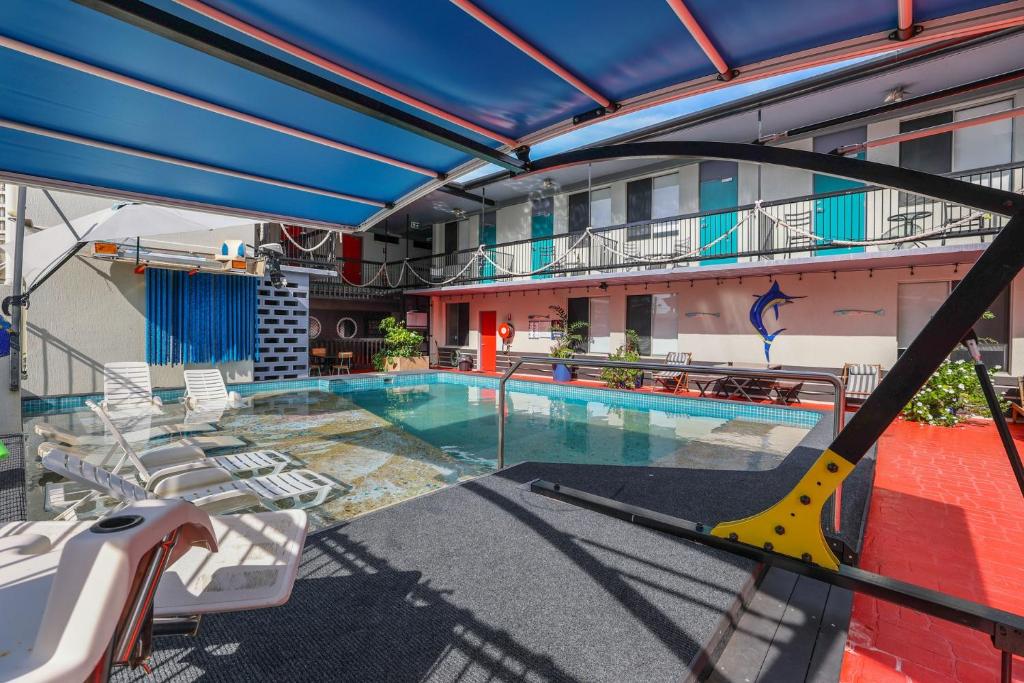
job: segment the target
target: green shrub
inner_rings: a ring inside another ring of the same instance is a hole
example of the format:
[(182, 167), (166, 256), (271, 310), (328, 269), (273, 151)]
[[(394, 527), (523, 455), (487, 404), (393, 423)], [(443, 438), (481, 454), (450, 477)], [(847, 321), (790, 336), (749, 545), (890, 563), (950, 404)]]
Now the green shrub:
[[(639, 369), (605, 367), (600, 374), (600, 378), (609, 388), (636, 388), (644, 372)], [(639, 335), (633, 330), (627, 330), (625, 334), (625, 343), (617, 348), (615, 352), (609, 354), (609, 360), (637, 362), (642, 359), (639, 351), (640, 343)]]
[[(973, 364), (962, 360), (953, 361), (947, 360), (934, 373), (903, 409), (903, 414), (906, 419), (936, 425), (953, 426), (973, 416), (991, 416), (978, 378), (975, 372)], [(990, 377), (999, 368), (989, 369)], [(1006, 407), (1005, 402), (1001, 401), (1001, 407)]]
[(422, 355), (423, 336), (417, 332), (406, 329), (405, 324), (392, 316), (390, 316), (380, 321), (379, 328), (384, 335), (384, 347), (373, 356), (373, 365), (378, 372), (386, 369), (386, 358), (404, 358), (417, 357)]
[(583, 331), (588, 327), (588, 323), (580, 321), (569, 322), (567, 313), (563, 307), (553, 305), (548, 308), (553, 311), (555, 316), (551, 323), (552, 333), (561, 333), (550, 349), (549, 355), (556, 358), (571, 359), (577, 351), (582, 349), (586, 340)]

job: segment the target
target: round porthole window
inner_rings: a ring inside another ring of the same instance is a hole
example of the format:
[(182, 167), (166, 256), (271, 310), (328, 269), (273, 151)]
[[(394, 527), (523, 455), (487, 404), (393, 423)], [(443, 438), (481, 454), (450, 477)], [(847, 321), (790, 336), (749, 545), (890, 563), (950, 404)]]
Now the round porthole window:
[(351, 317), (343, 317), (338, 322), (336, 328), (337, 336), (342, 339), (347, 339), (355, 337), (358, 331), (357, 323)]
[(309, 327), (308, 332), (310, 340), (319, 338), (322, 332), (322, 326), (319, 320), (315, 317), (309, 315)]

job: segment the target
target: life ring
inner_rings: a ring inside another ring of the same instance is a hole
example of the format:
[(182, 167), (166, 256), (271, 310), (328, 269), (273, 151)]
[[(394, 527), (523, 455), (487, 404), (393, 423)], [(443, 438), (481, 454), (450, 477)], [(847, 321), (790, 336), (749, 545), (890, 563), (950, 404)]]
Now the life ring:
[(498, 327), (498, 335), (506, 344), (510, 342), (514, 336), (515, 330), (512, 324), (507, 322), (503, 322)]

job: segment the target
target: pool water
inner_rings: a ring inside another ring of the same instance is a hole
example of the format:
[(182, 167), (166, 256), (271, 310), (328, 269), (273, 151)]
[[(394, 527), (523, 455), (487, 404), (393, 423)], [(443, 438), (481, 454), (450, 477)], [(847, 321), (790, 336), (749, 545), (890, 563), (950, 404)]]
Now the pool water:
[[(496, 380), (442, 373), (381, 378), (377, 377), (319, 382), (315, 389), (254, 393), (252, 407), (225, 413), (218, 423), (220, 433), (240, 437), (247, 446), (210, 452), (215, 455), (260, 448), (280, 450), (301, 461), (302, 466), (347, 485), (324, 504), (308, 510), (314, 530), (494, 470), (497, 450)], [(574, 463), (759, 470), (776, 467), (820, 417), (816, 412), (759, 406), (512, 381), (507, 395), (506, 465), (529, 460)], [(52, 411), (26, 418), (27, 452), (34, 454), (41, 440), (32, 429), (41, 421), (74, 433), (104, 434), (102, 426), (88, 408)], [(58, 480), (33, 458), (27, 467), (30, 519), (52, 518), (43, 508), (42, 484)], [(121, 453), (112, 446), (82, 446), (89, 460), (110, 469)], [(182, 404), (166, 400), (164, 414), (152, 420), (152, 426), (184, 420)], [(168, 441), (157, 439), (132, 445), (139, 450)], [(105, 512), (102, 504), (92, 514)]]
[[(606, 402), (573, 398), (557, 398), (514, 390), (507, 394), (506, 445), (506, 466), (527, 460), (584, 464), (635, 465), (757, 470), (774, 468), (808, 431), (808, 426), (782, 424), (745, 417), (719, 417), (689, 414), (681, 402), (678, 411), (630, 408)], [(493, 466), (497, 458), (497, 393), (495, 389), (454, 384), (426, 384), (381, 390), (359, 391), (348, 394), (355, 404), (465, 462)]]

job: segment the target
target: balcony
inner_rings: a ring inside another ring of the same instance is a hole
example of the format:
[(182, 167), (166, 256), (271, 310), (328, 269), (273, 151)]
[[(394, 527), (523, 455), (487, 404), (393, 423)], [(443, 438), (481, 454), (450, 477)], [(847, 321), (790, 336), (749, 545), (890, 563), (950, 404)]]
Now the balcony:
[[(336, 251), (333, 238), (312, 253), (286, 250), (286, 261), (301, 264), (337, 267), (343, 279), (316, 282), (314, 287), (337, 296), (374, 296), (399, 289), (648, 270), (698, 267), (702, 265), (828, 256), (869, 251), (907, 250), (925, 247), (979, 243), (1000, 230), (1008, 219), (962, 206), (887, 188), (867, 187), (740, 206), (725, 211), (705, 212), (498, 244), (387, 263), (331, 259)], [(1024, 189), (1024, 162), (955, 175), (961, 180), (1019, 193)]]

